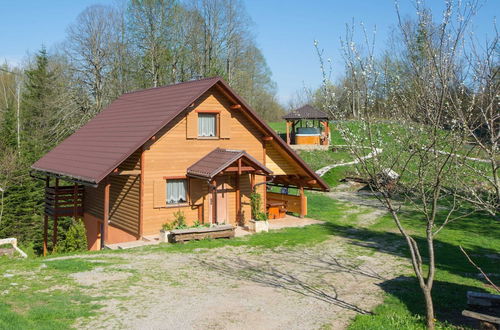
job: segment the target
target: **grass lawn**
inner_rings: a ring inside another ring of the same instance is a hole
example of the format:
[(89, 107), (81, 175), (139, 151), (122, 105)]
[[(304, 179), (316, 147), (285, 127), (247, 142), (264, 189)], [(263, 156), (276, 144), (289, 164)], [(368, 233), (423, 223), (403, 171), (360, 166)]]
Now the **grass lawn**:
[[(0, 329), (36, 328), (41, 329), (61, 329), (70, 327), (78, 317), (89, 317), (99, 312), (101, 300), (109, 298), (114, 292), (102, 292), (102, 297), (88, 296), (81, 287), (69, 276), (73, 273), (121, 263), (116, 257), (105, 256), (111, 252), (86, 252), (86, 259), (71, 259), (48, 261), (43, 258), (21, 260), (17, 259), (0, 258), (0, 295)], [(266, 249), (284, 248), (293, 249), (299, 245), (311, 246), (336, 236), (350, 237), (353, 251), (360, 255), (370, 255), (375, 250), (406, 257), (408, 252), (401, 236), (397, 233), (390, 217), (384, 216), (371, 226), (361, 228), (357, 222), (364, 211), (356, 206), (336, 201), (317, 193), (308, 193), (309, 217), (326, 221), (325, 225), (313, 225), (302, 228), (291, 228), (229, 240), (206, 240), (176, 245), (159, 245), (136, 250), (127, 250), (122, 253), (142, 254), (150, 252), (181, 253), (195, 253), (201, 250), (230, 246), (251, 246), (253, 253), (265, 253)], [(437, 272), (434, 296), (439, 326), (451, 326), (458, 321), (461, 310), (465, 307), (465, 295), (467, 290), (485, 291), (483, 283), (476, 275), (477, 271), (469, 265), (458, 249), (460, 243), (488, 274), (497, 271), (498, 260), (490, 256), (497, 255), (500, 248), (500, 229), (498, 223), (486, 216), (475, 216), (453, 223), (438, 235), (436, 242), (437, 256)], [(408, 262), (408, 268), (400, 277), (382, 282), (381, 286), (386, 292), (385, 303), (375, 308), (375, 315), (357, 316), (351, 325), (352, 329), (420, 329), (424, 327), (423, 299)], [(423, 242), (422, 221), (412, 213), (404, 214), (404, 222), (418, 237), (419, 244)], [(91, 262), (96, 255), (100, 256), (100, 263)]]
[[(466, 306), (466, 291), (471, 290), (482, 292), (488, 291), (475, 268), (469, 264), (458, 248), (460, 244), (485, 272), (496, 274), (492, 279), (498, 283), (499, 278), (498, 267), (500, 256), (500, 224), (488, 215), (477, 214), (449, 224), (444, 230), (437, 235), (435, 243), (437, 263), (437, 271), (433, 294), (438, 326), (444, 328), (453, 328), (462, 321), (460, 314)], [(376, 308), (373, 315), (358, 315), (349, 327), (352, 329), (425, 329), (425, 304), (419, 287), (408, 260), (408, 272), (393, 280), (389, 280), (381, 284), (386, 293), (385, 303)], [(338, 222), (330, 216), (330, 198), (313, 193), (309, 198), (309, 216), (328, 221), (328, 225), (336, 235), (352, 237), (359, 240), (359, 244), (378, 250), (409, 257), (409, 252), (402, 237), (396, 230), (395, 224), (389, 215), (383, 217), (376, 223), (366, 228), (359, 228), (349, 218)], [(403, 215), (403, 223), (415, 235), (420, 246), (423, 257), (427, 257), (425, 246), (425, 222), (414, 213), (408, 212)]]

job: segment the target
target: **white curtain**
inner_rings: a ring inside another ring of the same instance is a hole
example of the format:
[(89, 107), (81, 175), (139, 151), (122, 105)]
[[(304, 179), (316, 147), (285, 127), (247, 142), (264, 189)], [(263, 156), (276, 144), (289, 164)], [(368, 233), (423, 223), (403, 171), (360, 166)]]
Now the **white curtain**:
[(183, 203), (187, 202), (186, 191), (187, 193), (187, 180), (167, 180), (167, 188), (166, 186), (167, 192), (167, 204), (172, 204)]
[(215, 137), (216, 135), (216, 115), (214, 114), (204, 114), (200, 113), (199, 115), (198, 113), (198, 136), (205, 137)]

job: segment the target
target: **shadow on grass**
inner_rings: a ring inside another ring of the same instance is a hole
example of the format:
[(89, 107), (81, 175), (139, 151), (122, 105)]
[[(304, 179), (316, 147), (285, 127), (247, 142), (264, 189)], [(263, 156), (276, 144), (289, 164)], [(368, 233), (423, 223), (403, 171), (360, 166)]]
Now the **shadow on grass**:
[[(457, 326), (466, 326), (470, 327), (474, 325), (473, 321), (461, 315), (462, 310), (466, 309), (466, 293), (471, 290), (478, 291), (477, 287), (464, 284), (460, 284), (446, 281), (435, 281), (433, 289), (433, 299), (435, 307), (436, 318), (441, 322)], [(404, 276), (399, 276), (397, 278), (383, 282), (380, 286), (384, 291), (400, 300), (412, 314), (422, 316), (422, 321), (426, 315), (425, 308), (425, 302), (416, 278)]]
[[(455, 245), (440, 239), (435, 241), (436, 259), (436, 278), (433, 288), (433, 296), (436, 314), (439, 320), (456, 325), (468, 325), (469, 321), (460, 315), (466, 304), (466, 292), (470, 290), (486, 292), (477, 270), (469, 264), (459, 249), (460, 237), (456, 237), (459, 241)], [(350, 244), (373, 249), (381, 252), (408, 258), (410, 254), (405, 242), (400, 234), (383, 231), (377, 231), (365, 228), (354, 227), (327, 223), (326, 225), (333, 234), (352, 239)], [(416, 277), (401, 277), (383, 282), (380, 286), (388, 293), (395, 296), (406, 305), (409, 311), (416, 315), (425, 316), (425, 304)], [(497, 251), (469, 242), (467, 246), (468, 253), (475, 256), (476, 260), (486, 273), (498, 272), (498, 260), (486, 256), (497, 255)], [(425, 263), (428, 256), (426, 248), (426, 242), (424, 238), (419, 236), (414, 236), (419, 246)], [(471, 228), (468, 224), (465, 228)]]

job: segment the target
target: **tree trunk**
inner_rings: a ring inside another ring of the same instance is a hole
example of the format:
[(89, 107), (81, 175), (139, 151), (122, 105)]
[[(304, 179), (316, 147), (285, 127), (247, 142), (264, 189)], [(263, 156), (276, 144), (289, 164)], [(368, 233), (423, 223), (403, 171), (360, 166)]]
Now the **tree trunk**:
[(431, 293), (431, 289), (427, 288), (426, 288), (421, 291), (423, 291), (426, 305), (426, 323), (427, 329), (432, 330), (435, 328), (434, 310), (433, 305), (432, 297)]

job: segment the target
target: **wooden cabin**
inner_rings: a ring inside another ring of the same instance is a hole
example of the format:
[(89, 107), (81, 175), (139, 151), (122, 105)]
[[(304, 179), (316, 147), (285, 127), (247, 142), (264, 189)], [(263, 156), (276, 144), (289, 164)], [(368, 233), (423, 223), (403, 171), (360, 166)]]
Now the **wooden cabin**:
[[(201, 223), (224, 223), (244, 226), (251, 218), (250, 193), (254, 190), (262, 195), (264, 201), (275, 200), (285, 201), (289, 211), (304, 216), (308, 212), (304, 189), (327, 191), (328, 185), (311, 170), (297, 154), (219, 77), (215, 77), (127, 93), (121, 96), (85, 125), (32, 165), (32, 169), (46, 181), (45, 213), (44, 230), (46, 251), (49, 220), (53, 219), (54, 233), (52, 245), (56, 244), (58, 218), (62, 216), (82, 217), (85, 224), (89, 248), (95, 250), (110, 244), (138, 240), (145, 236), (158, 234), (163, 224), (174, 220), (174, 213), (180, 210), (186, 217), (188, 225), (197, 221)], [(297, 187), (300, 192), (298, 196), (267, 191), (271, 185), (286, 187)], [(72, 185), (61, 185), (64, 180)]]
[(329, 124), (329, 116), (325, 113), (307, 104), (292, 111), (282, 117), (286, 122), (286, 140), (288, 145), (302, 145), (307, 144), (320, 145), (324, 145), (328, 146), (331, 138)]

